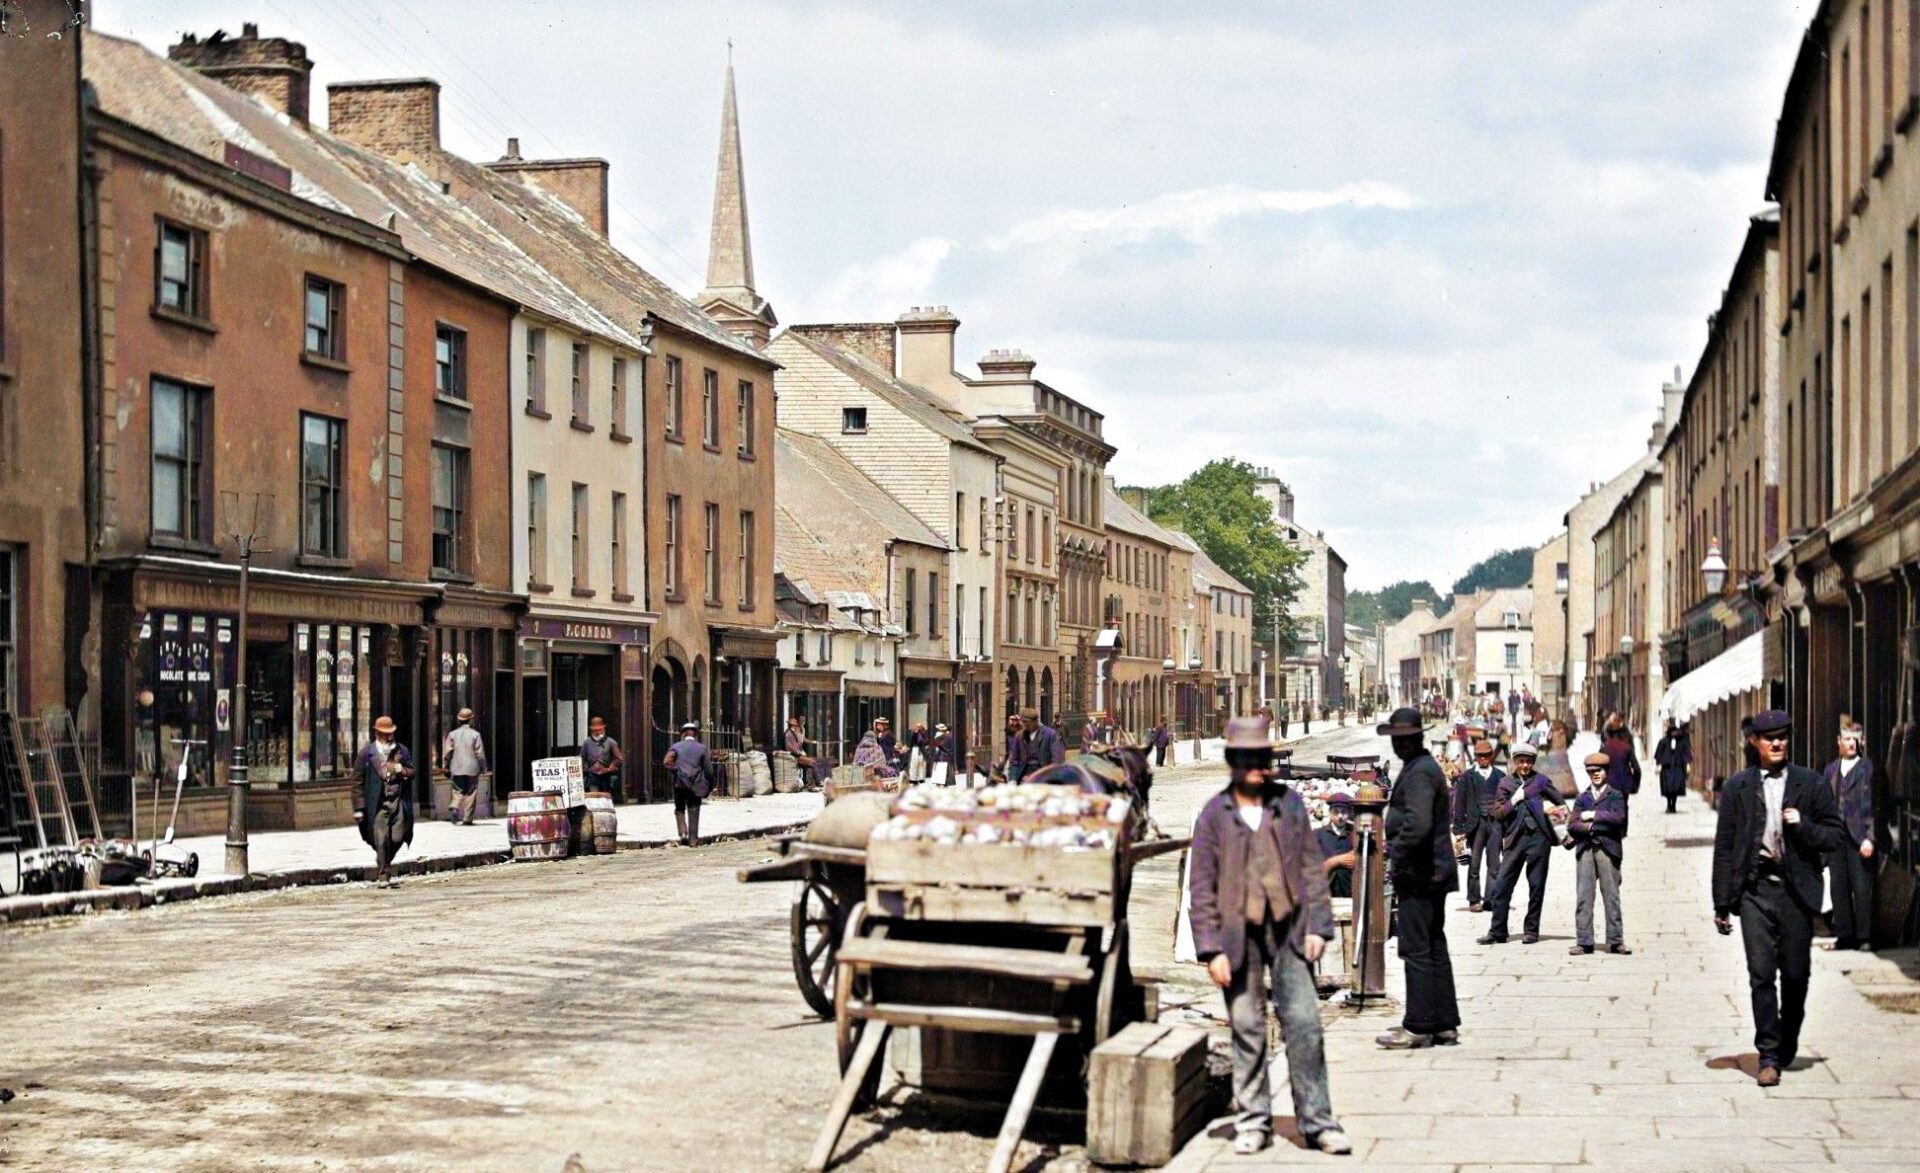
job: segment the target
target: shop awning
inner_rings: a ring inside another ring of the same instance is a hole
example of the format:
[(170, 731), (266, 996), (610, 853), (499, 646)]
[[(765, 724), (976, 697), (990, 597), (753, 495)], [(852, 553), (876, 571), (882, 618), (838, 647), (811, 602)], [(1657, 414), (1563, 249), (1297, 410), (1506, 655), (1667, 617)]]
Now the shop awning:
[(1713, 705), (1734, 696), (1757, 689), (1763, 684), (1763, 649), (1766, 633), (1762, 631), (1748, 637), (1697, 669), (1673, 681), (1663, 693), (1659, 706), (1659, 715), (1682, 723)]

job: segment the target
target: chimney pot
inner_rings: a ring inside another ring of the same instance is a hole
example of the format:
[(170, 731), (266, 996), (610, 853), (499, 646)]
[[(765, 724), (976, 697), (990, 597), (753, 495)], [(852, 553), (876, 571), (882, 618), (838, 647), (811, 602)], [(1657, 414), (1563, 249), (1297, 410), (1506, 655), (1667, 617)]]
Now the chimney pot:
[(510, 136), (507, 141), (506, 158), (516, 160), (521, 158), (519, 138)]
[(169, 59), (187, 66), (260, 101), (299, 124), (309, 121), (311, 63), (302, 44), (279, 37), (261, 39), (256, 23), (246, 23), (241, 38), (229, 39), (219, 32), (204, 41), (193, 34), (186, 34), (168, 49)]
[(243, 22), (243, 28), (242, 37), (245, 39), (258, 39), (258, 24), (255, 22)]

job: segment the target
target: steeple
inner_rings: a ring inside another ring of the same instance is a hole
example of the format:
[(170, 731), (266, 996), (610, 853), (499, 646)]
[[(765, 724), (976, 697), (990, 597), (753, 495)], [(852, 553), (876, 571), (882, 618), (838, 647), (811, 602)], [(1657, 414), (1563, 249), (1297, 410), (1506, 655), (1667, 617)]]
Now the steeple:
[(768, 303), (755, 291), (731, 48), (729, 40), (706, 287), (697, 298), (702, 309), (731, 332), (760, 346), (766, 344), (777, 321)]

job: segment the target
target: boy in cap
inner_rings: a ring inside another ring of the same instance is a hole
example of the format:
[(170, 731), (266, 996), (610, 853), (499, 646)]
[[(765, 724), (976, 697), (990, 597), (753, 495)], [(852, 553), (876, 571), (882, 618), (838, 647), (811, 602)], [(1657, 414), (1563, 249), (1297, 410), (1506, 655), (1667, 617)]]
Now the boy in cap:
[(1352, 1147), (1331, 1111), (1317, 991), (1312, 970), (1335, 931), (1319, 847), (1314, 843), (1304, 801), (1288, 787), (1270, 780), (1272, 744), (1257, 718), (1236, 718), (1227, 723), (1226, 752), (1231, 784), (1209, 800), (1196, 821), (1191, 851), (1191, 921), (1196, 954), (1225, 995), (1231, 1026), (1234, 1094), (1240, 1110), (1235, 1123), (1235, 1153), (1255, 1154), (1271, 1144), (1273, 1109), (1269, 1080), (1266, 1011), (1269, 988), (1285, 1041), (1296, 1123), (1305, 1143), (1329, 1154), (1349, 1153)]
[(1796, 1057), (1810, 975), (1813, 914), (1821, 905), (1824, 854), (1847, 843), (1847, 832), (1834, 797), (1815, 771), (1787, 761), (1792, 724), (1787, 713), (1771, 709), (1752, 717), (1748, 745), (1758, 763), (1728, 778), (1719, 798), (1712, 876), (1714, 923), (1721, 935), (1732, 934), (1731, 916), (1738, 914), (1748, 969), (1760, 1087), (1773, 1087)]
[(1619, 890), (1620, 872), (1628, 819), (1626, 794), (1611, 784), (1611, 755), (1599, 751), (1584, 758), (1589, 786), (1576, 797), (1568, 827), (1568, 846), (1575, 852), (1577, 875), (1575, 923), (1577, 943), (1568, 951), (1575, 956), (1594, 952), (1592, 925), (1595, 887), (1605, 903), (1607, 953), (1624, 955), (1632, 952), (1624, 944)]

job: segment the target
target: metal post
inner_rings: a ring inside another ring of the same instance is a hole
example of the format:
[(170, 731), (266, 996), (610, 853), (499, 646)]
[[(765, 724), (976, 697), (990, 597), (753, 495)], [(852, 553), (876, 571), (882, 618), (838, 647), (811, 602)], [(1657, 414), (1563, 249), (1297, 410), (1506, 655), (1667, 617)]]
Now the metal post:
[(230, 707), (229, 725), (233, 756), (229, 769), (229, 803), (227, 837), (225, 849), (225, 871), (231, 875), (246, 875), (249, 871), (249, 850), (246, 816), (248, 773), (246, 737), (247, 649), (250, 574), (253, 534), (239, 536), (240, 572), (235, 640), (236, 644), (235, 680)]

